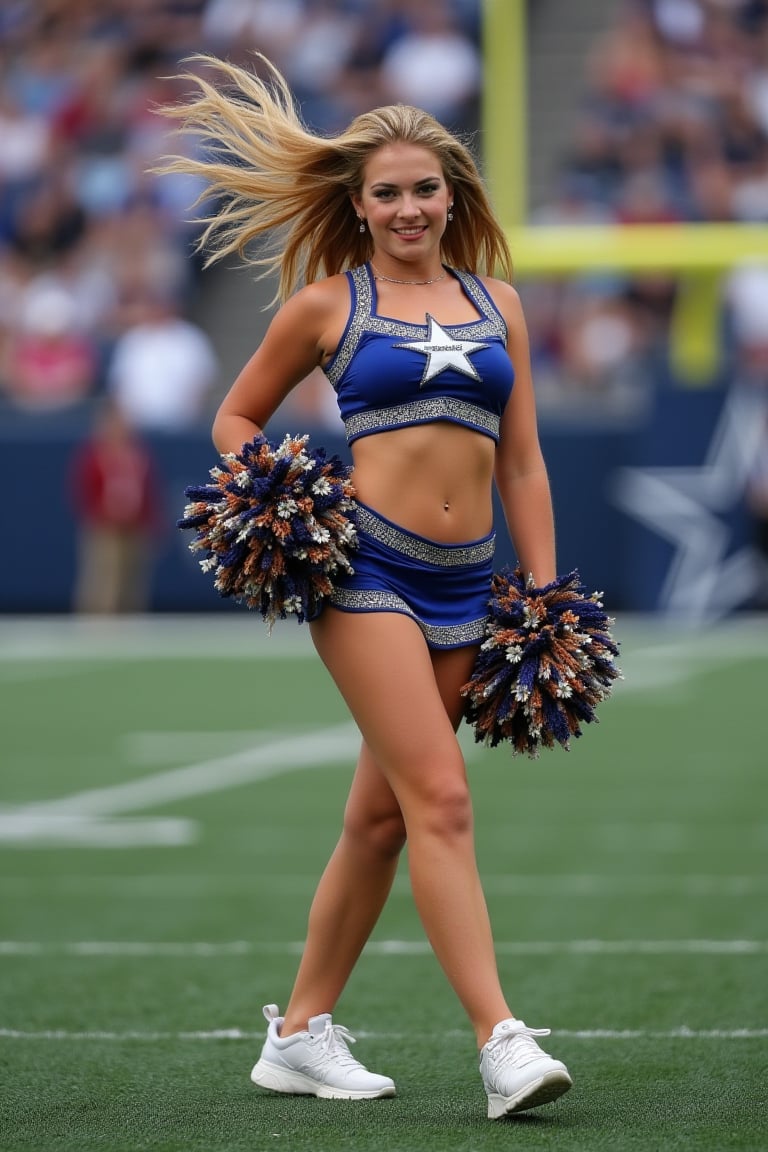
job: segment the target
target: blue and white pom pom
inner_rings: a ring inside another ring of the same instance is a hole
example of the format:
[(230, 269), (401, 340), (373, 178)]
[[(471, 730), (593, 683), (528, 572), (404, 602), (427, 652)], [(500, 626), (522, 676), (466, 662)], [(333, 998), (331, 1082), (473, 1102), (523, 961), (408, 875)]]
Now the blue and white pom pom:
[(177, 527), (196, 530), (189, 549), (206, 554), (200, 562), (202, 570), (214, 572), (214, 584), (219, 593), (258, 610), (271, 628), (276, 619), (295, 615), (299, 623), (317, 616), (332, 587), (332, 578), (339, 570), (352, 571), (349, 554), (357, 546), (357, 534), (349, 515), (355, 505), (350, 468), (336, 456), (327, 457), (324, 450), (307, 448), (308, 436), (294, 437), (287, 435), (277, 447), (261, 434), (237, 452), (222, 456), (220, 465), (210, 470), (212, 483), (186, 488), (185, 494), (190, 501)]
[(505, 569), (493, 576), (487, 632), (469, 682), (462, 687), (465, 719), (475, 727), (475, 740), (494, 747), (503, 741), (511, 742), (513, 753), (537, 757), (542, 747), (552, 748), (556, 741), (568, 750), (571, 738), (581, 736), (581, 724), (596, 721), (595, 707), (610, 694), (613, 681), (621, 674), (614, 661), (619, 649), (609, 630), (614, 621), (607, 616), (598, 592), (587, 596), (576, 570), (540, 588), (523, 578), (521, 569)]

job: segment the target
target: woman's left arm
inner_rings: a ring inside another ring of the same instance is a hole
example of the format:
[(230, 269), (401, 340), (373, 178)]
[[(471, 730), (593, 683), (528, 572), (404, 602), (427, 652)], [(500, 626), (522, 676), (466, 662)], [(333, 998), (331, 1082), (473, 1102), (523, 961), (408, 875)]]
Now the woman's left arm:
[(495, 479), (513, 545), (525, 579), (531, 574), (536, 585), (542, 587), (557, 576), (554, 521), (549, 479), (539, 440), (527, 328), (518, 292), (508, 284), (493, 279), (487, 285), (508, 326), (508, 350), (514, 369), (515, 377), (511, 395), (502, 417), (495, 469)]

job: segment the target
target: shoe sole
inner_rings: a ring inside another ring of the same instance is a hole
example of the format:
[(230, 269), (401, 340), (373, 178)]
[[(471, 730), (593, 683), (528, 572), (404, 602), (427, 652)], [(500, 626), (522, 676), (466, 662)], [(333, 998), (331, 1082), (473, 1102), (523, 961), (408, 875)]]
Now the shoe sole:
[(494, 1120), (543, 1105), (557, 1099), (571, 1088), (573, 1083), (569, 1075), (564, 1071), (556, 1070), (545, 1074), (540, 1078), (527, 1085), (513, 1096), (506, 1097), (496, 1094), (488, 1096), (488, 1118)]
[(338, 1088), (316, 1081), (304, 1074), (279, 1067), (263, 1060), (259, 1060), (252, 1070), (250, 1078), (255, 1085), (275, 1092), (294, 1095), (312, 1095), (319, 1098), (356, 1100), (392, 1097), (396, 1094), (394, 1083), (375, 1090), (356, 1090)]

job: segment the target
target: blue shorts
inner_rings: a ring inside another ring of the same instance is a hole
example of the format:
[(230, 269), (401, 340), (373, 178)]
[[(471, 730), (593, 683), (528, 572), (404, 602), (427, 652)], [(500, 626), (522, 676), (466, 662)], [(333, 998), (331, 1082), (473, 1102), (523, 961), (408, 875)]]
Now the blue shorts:
[(409, 616), (420, 627), (430, 648), (449, 649), (480, 643), (484, 637), (490, 596), (495, 542), (494, 532), (479, 540), (463, 544), (445, 544), (408, 532), (358, 501), (352, 518), (356, 524), (359, 546), (350, 556), (354, 573), (341, 573), (327, 602), (340, 610), (351, 612), (395, 612)]

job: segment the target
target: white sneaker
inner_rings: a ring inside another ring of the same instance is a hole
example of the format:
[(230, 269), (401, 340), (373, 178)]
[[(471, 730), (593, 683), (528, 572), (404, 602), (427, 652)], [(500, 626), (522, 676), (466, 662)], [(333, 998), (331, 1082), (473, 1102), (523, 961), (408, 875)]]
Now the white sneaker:
[(395, 1096), (395, 1084), (390, 1078), (371, 1073), (352, 1056), (347, 1045), (356, 1041), (343, 1026), (333, 1024), (331, 1015), (327, 1013), (309, 1018), (307, 1030), (282, 1038), (280, 1032), (283, 1022), (276, 1005), (265, 1005), (262, 1011), (269, 1024), (267, 1036), (260, 1059), (251, 1071), (251, 1080), (256, 1084), (271, 1091), (336, 1099), (368, 1099)]
[(542, 1051), (534, 1037), (549, 1035), (549, 1029), (530, 1029), (520, 1020), (513, 1018), (500, 1022), (494, 1029), (491, 1037), (482, 1049), (480, 1056), (480, 1069), (488, 1099), (488, 1118), (494, 1120), (550, 1102), (566, 1092), (573, 1084), (565, 1065)]

